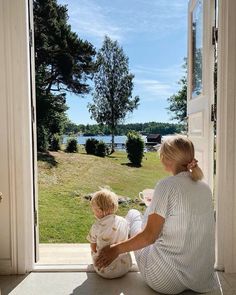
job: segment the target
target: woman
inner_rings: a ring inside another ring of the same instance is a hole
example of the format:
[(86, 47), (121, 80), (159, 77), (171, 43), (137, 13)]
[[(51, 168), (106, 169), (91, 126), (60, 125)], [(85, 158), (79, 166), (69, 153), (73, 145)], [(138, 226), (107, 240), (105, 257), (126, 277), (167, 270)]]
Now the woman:
[(143, 218), (137, 210), (130, 210), (126, 218), (130, 225), (130, 237), (128, 240), (103, 248), (95, 264), (100, 268), (105, 267), (111, 263), (120, 254), (125, 252), (134, 251), (136, 260), (141, 274), (145, 282), (152, 288), (158, 292), (169, 294), (176, 294), (188, 289), (198, 292), (208, 292), (218, 288), (218, 284), (214, 270), (214, 243), (215, 235), (214, 228), (215, 224), (211, 190), (207, 184), (202, 181), (203, 174), (194, 157), (194, 147), (191, 141), (185, 137), (179, 136), (169, 138), (162, 143), (160, 150), (160, 157), (165, 169), (173, 175), (160, 181), (156, 186), (151, 204), (146, 210)]

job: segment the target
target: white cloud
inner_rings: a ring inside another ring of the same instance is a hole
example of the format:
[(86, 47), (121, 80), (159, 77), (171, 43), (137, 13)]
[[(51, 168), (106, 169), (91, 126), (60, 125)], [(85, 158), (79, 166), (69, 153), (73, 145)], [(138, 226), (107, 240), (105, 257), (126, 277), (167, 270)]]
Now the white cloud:
[(134, 79), (135, 91), (136, 92), (137, 92), (141, 99), (145, 99), (147, 101), (155, 101), (161, 99), (165, 99), (172, 95), (174, 90), (174, 89), (170, 84), (161, 82), (157, 80), (149, 79)]
[(69, 2), (64, 0), (61, 0), (60, 2), (68, 5), (69, 15), (70, 16), (69, 20), (74, 30), (78, 32), (80, 36), (82, 35), (91, 37), (96, 38), (100, 41), (103, 40), (105, 35), (109, 35), (113, 39), (120, 41), (122, 40), (122, 29), (117, 25), (112, 23), (112, 21), (108, 19), (105, 15), (102, 7), (98, 5), (95, 1), (88, 0), (72, 1)]
[(140, 76), (140, 75), (148, 77), (150, 76), (160, 77), (161, 79), (162, 80), (173, 81), (174, 83), (180, 80), (180, 78), (184, 75), (185, 71), (181, 64), (176, 65), (178, 64), (165, 68), (155, 68), (147, 67), (140, 65), (139, 65), (132, 69), (132, 71), (136, 76)]
[(181, 0), (170, 1), (164, 0), (119, 0), (119, 3), (113, 2), (106, 1), (84, 0), (59, 0), (60, 3), (64, 4), (68, 4), (70, 18), (70, 22), (75, 30), (81, 35), (82, 34), (96, 38), (100, 41), (104, 38), (104, 35), (108, 35), (113, 39), (120, 41), (132, 36), (132, 34), (150, 34), (151, 39), (159, 39), (168, 35), (172, 32), (181, 29), (186, 29), (187, 23), (187, 0)]

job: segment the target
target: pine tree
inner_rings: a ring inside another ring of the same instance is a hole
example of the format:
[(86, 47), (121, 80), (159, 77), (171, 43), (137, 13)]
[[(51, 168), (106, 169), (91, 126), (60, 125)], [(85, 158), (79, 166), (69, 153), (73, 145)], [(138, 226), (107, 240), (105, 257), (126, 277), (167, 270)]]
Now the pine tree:
[[(78, 95), (88, 93), (90, 89), (86, 79), (92, 78), (95, 69), (95, 65), (93, 60), (95, 55), (95, 50), (89, 42), (79, 39), (76, 33), (71, 30), (71, 26), (68, 23), (68, 16), (67, 7), (62, 5), (57, 4), (57, 0), (34, 0), (34, 7), (35, 51), (36, 88), (38, 139), (38, 148), (45, 145), (39, 138), (45, 138), (49, 141), (53, 134), (59, 133), (63, 130), (63, 126), (66, 119), (65, 111), (67, 110), (66, 99), (66, 92), (70, 92)], [(39, 134), (43, 129), (46, 136), (43, 137)]]

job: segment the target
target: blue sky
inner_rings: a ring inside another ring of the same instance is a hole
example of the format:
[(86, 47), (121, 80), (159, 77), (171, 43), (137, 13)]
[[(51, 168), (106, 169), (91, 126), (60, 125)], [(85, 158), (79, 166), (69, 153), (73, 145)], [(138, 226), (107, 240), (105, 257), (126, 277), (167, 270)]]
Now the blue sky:
[[(77, 32), (79, 37), (87, 40), (93, 44), (98, 50), (101, 46), (105, 35), (119, 42), (129, 59), (130, 72), (135, 75), (134, 82), (133, 96), (139, 95), (140, 99), (140, 104), (137, 110), (128, 115), (124, 123), (149, 122), (149, 121), (164, 122), (170, 122), (171, 116), (166, 109), (168, 105), (167, 98), (173, 94), (179, 89), (178, 82), (183, 75), (183, 71), (182, 67), (184, 58), (187, 54), (187, 0), (101, 0), (58, 0), (58, 3), (68, 5), (69, 23), (71, 24), (73, 31)], [(92, 124), (97, 123), (90, 119), (90, 115), (87, 109), (87, 104), (92, 100), (91, 95), (85, 95), (84, 97), (71, 95), (67, 95), (67, 103), (69, 107), (68, 116), (71, 121), (78, 124)]]

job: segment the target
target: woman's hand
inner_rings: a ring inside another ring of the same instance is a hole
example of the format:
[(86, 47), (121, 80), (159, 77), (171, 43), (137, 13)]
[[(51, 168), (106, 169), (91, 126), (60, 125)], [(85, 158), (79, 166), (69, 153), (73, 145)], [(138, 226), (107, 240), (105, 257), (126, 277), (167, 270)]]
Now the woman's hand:
[(163, 217), (155, 213), (148, 215), (147, 224), (143, 230), (136, 235), (122, 242), (112, 245), (104, 247), (99, 254), (97, 259), (95, 263), (96, 267), (101, 268), (107, 267), (113, 260), (117, 258), (120, 254), (141, 249), (149, 245), (154, 243), (158, 238), (161, 231), (163, 227), (165, 220)]
[(106, 246), (101, 250), (97, 259), (95, 263), (96, 267), (100, 268), (104, 268), (111, 264), (119, 255), (118, 251), (117, 251), (115, 246), (107, 245), (109, 246)]

